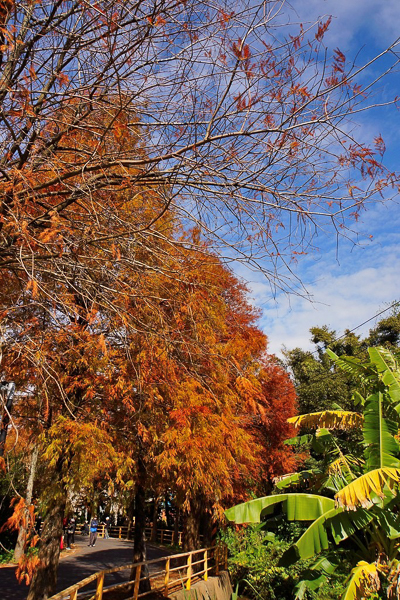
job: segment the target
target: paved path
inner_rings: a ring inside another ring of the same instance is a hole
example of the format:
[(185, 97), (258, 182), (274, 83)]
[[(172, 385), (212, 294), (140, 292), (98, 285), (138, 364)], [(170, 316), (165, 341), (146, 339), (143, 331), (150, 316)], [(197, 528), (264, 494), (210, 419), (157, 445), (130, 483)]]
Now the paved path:
[[(94, 548), (87, 547), (88, 539), (77, 534), (75, 548), (72, 552), (64, 551), (60, 560), (57, 591), (60, 591), (98, 571), (128, 564), (132, 562), (133, 543), (116, 539), (98, 539)], [(26, 600), (28, 589), (25, 584), (19, 585), (15, 577), (15, 567), (1, 567), (0, 572), (0, 600)], [(148, 560), (165, 557), (169, 552), (161, 548), (148, 546)], [(122, 574), (118, 574), (106, 576), (105, 586), (125, 580), (128, 572), (123, 570)], [(158, 570), (161, 563), (156, 563), (151, 570)], [(88, 586), (85, 591), (93, 588)]]

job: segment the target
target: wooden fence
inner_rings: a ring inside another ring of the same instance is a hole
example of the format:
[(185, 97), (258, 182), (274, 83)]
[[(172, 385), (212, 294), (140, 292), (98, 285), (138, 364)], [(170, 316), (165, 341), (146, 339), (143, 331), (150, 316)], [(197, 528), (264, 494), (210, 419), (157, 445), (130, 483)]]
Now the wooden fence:
[[(111, 526), (109, 529), (109, 534), (111, 538), (128, 539), (132, 539), (134, 534), (134, 525), (130, 529), (126, 526)], [(174, 531), (169, 529), (157, 528), (156, 542), (161, 544), (170, 545), (174, 544)], [(153, 537), (153, 530), (151, 526), (145, 529), (146, 540), (151, 541)], [(98, 528), (98, 537), (105, 538), (105, 526), (101, 524)], [(76, 524), (76, 534), (83, 534), (83, 524)], [(178, 545), (182, 547), (182, 532), (178, 532)]]
[[(166, 597), (172, 592), (184, 588), (189, 591), (192, 584), (201, 579), (207, 581), (209, 575), (213, 574), (218, 575), (220, 571), (227, 569), (227, 549), (223, 544), (209, 548), (204, 548), (199, 550), (167, 556), (139, 563), (135, 563), (97, 572), (53, 596), (48, 600), (77, 600), (78, 596), (87, 600), (103, 600), (103, 594), (125, 589), (130, 599), (135, 600), (153, 594), (157, 594)], [(106, 578), (113, 574), (120, 573), (124, 571), (129, 571), (128, 579), (124, 582), (105, 586)], [(150, 591), (140, 592), (140, 583), (146, 580), (149, 582)], [(84, 588), (95, 582), (96, 588), (85, 592)], [(131, 573), (135, 574), (133, 579), (129, 578)], [(161, 568), (157, 568), (156, 564), (160, 564)]]

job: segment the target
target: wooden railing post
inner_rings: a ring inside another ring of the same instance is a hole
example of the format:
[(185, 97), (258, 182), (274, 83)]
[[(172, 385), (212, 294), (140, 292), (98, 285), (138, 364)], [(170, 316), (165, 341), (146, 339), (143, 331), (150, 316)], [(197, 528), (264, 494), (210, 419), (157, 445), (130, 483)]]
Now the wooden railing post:
[(164, 532), (163, 528), (162, 530), (161, 528), (161, 542), (160, 540), (161, 545), (163, 544)]
[(103, 595), (104, 577), (104, 572), (100, 572), (97, 577), (96, 589), (95, 600), (102, 600)]
[(219, 574), (219, 545), (215, 546), (215, 555), (214, 553), (215, 561), (215, 573), (217, 577)]
[(102, 530), (101, 537), (104, 538), (105, 536), (105, 525), (102, 526)]
[(224, 546), (224, 570), (228, 570), (228, 547), (226, 546)]
[(178, 544), (181, 548), (182, 544), (182, 534), (180, 531), (179, 534)]
[(187, 565), (187, 574), (186, 589), (189, 591), (191, 587), (192, 566), (192, 554), (191, 552), (188, 556)]
[(170, 558), (167, 558), (165, 566), (165, 570), (164, 589), (164, 596), (167, 597), (168, 597), (169, 578), (170, 576)]
[(133, 600), (137, 600), (139, 592), (139, 590), (141, 571), (142, 565), (138, 565), (136, 568), (135, 581), (134, 587), (134, 591)]
[(70, 596), (70, 600), (77, 600), (78, 590), (78, 588), (77, 588), (72, 592), (71, 592)]
[(207, 581), (208, 579), (208, 553), (207, 548), (204, 553), (204, 581)]
[(122, 535), (122, 527), (119, 527), (119, 539), (121, 539)]

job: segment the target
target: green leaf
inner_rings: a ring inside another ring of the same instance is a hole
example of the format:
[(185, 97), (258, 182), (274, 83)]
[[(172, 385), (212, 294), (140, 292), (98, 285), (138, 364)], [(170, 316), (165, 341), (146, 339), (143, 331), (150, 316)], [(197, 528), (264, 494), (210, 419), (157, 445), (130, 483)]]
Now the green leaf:
[(298, 436), (291, 438), (288, 439), (283, 442), (285, 445), (299, 445), (311, 442), (313, 437), (313, 435), (307, 434), (299, 436)]
[(363, 379), (365, 378), (368, 372), (368, 368), (366, 364), (361, 362), (359, 359), (352, 357), (340, 357), (333, 352), (329, 349), (326, 350), (327, 355), (331, 358), (339, 368), (351, 374), (351, 375), (360, 377)]
[(365, 399), (357, 390), (353, 392), (352, 397), (355, 407), (356, 406), (361, 405), (359, 406), (364, 406), (365, 402)]
[(396, 412), (400, 413), (400, 376), (398, 364), (396, 359), (390, 351), (381, 347), (376, 348), (369, 348), (368, 350), (371, 362), (377, 367), (378, 372), (382, 374), (382, 381), (388, 389), (388, 393), (392, 401), (395, 405)]
[(295, 596), (296, 600), (302, 600), (305, 594), (308, 590), (315, 591), (319, 589), (319, 587), (327, 581), (329, 575), (333, 573), (338, 565), (330, 561), (326, 557), (322, 557), (310, 568), (304, 571), (300, 574), (301, 579), (294, 588)]
[(342, 511), (333, 516), (329, 521), (330, 532), (335, 543), (338, 544), (348, 538), (359, 530), (363, 529), (374, 519), (374, 515), (367, 510), (360, 508), (353, 511)]
[(316, 572), (312, 573), (309, 573), (307, 579), (303, 579), (298, 582), (292, 591), (295, 593), (295, 600), (301, 600), (304, 598), (307, 591), (315, 591), (319, 589), (327, 580), (327, 576), (322, 573)]
[(292, 474), (282, 477), (279, 481), (275, 483), (275, 487), (280, 490), (284, 489), (288, 487), (306, 482), (308, 482), (313, 475), (313, 471), (309, 470), (305, 470), (300, 472)]
[(344, 511), (340, 508), (332, 508), (315, 520), (307, 529), (303, 534), (282, 556), (279, 562), (279, 566), (288, 566), (300, 559), (307, 559), (311, 558), (322, 551), (329, 549), (329, 542), (327, 529), (325, 527), (325, 522), (330, 518)]
[(377, 512), (376, 518), (381, 528), (385, 533), (390, 540), (394, 540), (400, 538), (400, 516), (394, 514), (388, 510)]
[(313, 522), (296, 542), (283, 555), (280, 561), (280, 566), (287, 566), (295, 562), (300, 559), (307, 559), (311, 558), (322, 551), (328, 549), (330, 544), (329, 540), (331, 536), (337, 545), (352, 535), (358, 530), (365, 528), (367, 524), (373, 520), (373, 515), (362, 509), (351, 513), (345, 512), (343, 508), (339, 507), (329, 510)]
[(313, 521), (336, 506), (334, 500), (318, 495), (297, 493), (299, 494), (282, 494), (255, 499), (235, 506), (225, 511), (225, 515), (228, 520), (237, 524), (250, 523), (256, 523), (260, 522), (262, 517), (272, 513), (273, 506), (282, 503), (282, 510), (286, 513), (288, 520)]
[(396, 360), (391, 352), (382, 347), (369, 347), (368, 351), (370, 358), (371, 363), (377, 367), (378, 372), (383, 373), (386, 371), (395, 371), (398, 369)]
[(383, 416), (383, 395), (380, 391), (367, 397), (365, 405), (363, 435), (364, 435), (366, 466), (368, 470), (371, 470), (386, 467), (400, 467), (400, 462), (397, 456), (400, 450), (399, 445), (394, 436), (397, 434), (398, 430), (397, 424), (389, 418)]

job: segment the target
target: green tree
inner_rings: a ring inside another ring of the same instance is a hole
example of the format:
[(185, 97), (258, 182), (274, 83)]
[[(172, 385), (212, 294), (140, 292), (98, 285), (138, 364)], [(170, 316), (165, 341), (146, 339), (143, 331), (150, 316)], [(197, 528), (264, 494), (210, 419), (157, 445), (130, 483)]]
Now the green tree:
[[(300, 559), (309, 559), (323, 552), (329, 552), (334, 545), (350, 543), (353, 568), (343, 598), (347, 600), (365, 597), (381, 597), (395, 595), (399, 582), (400, 530), (398, 485), (400, 481), (400, 447), (397, 437), (400, 424), (400, 381), (399, 352), (391, 352), (383, 348), (370, 348), (368, 362), (352, 357), (340, 358), (332, 352), (328, 353), (336, 365), (356, 377), (369, 392), (365, 398), (358, 393), (361, 409), (360, 413), (344, 411), (324, 411), (299, 416), (288, 420), (296, 426), (314, 430), (316, 439), (337, 449), (331, 455), (333, 459), (327, 469), (325, 478), (309, 476), (309, 493), (279, 493), (236, 506), (226, 512), (227, 518), (236, 523), (254, 523), (271, 514), (279, 506), (289, 521), (304, 521), (310, 524), (302, 535), (281, 557), (281, 565), (296, 563)], [(363, 441), (356, 457), (343, 455), (335, 439), (336, 430), (362, 427)], [(307, 588), (316, 589), (329, 575), (327, 568), (322, 568), (318, 561), (310, 574), (296, 585), (296, 596), (302, 598)], [(279, 482), (279, 491), (296, 483), (302, 475), (291, 475)]]
[(336, 368), (327, 353), (328, 348), (339, 356), (344, 355), (367, 359), (367, 348), (373, 346), (382, 346), (388, 348), (398, 348), (400, 340), (400, 311), (396, 304), (390, 315), (382, 319), (370, 330), (368, 335), (364, 338), (348, 330), (340, 337), (326, 326), (310, 328), (311, 340), (315, 346), (315, 351), (307, 351), (297, 348), (285, 351), (285, 365), (291, 371), (298, 398), (298, 409), (300, 414), (339, 407), (351, 411), (354, 407), (352, 396), (359, 383), (358, 379), (351, 373)]

